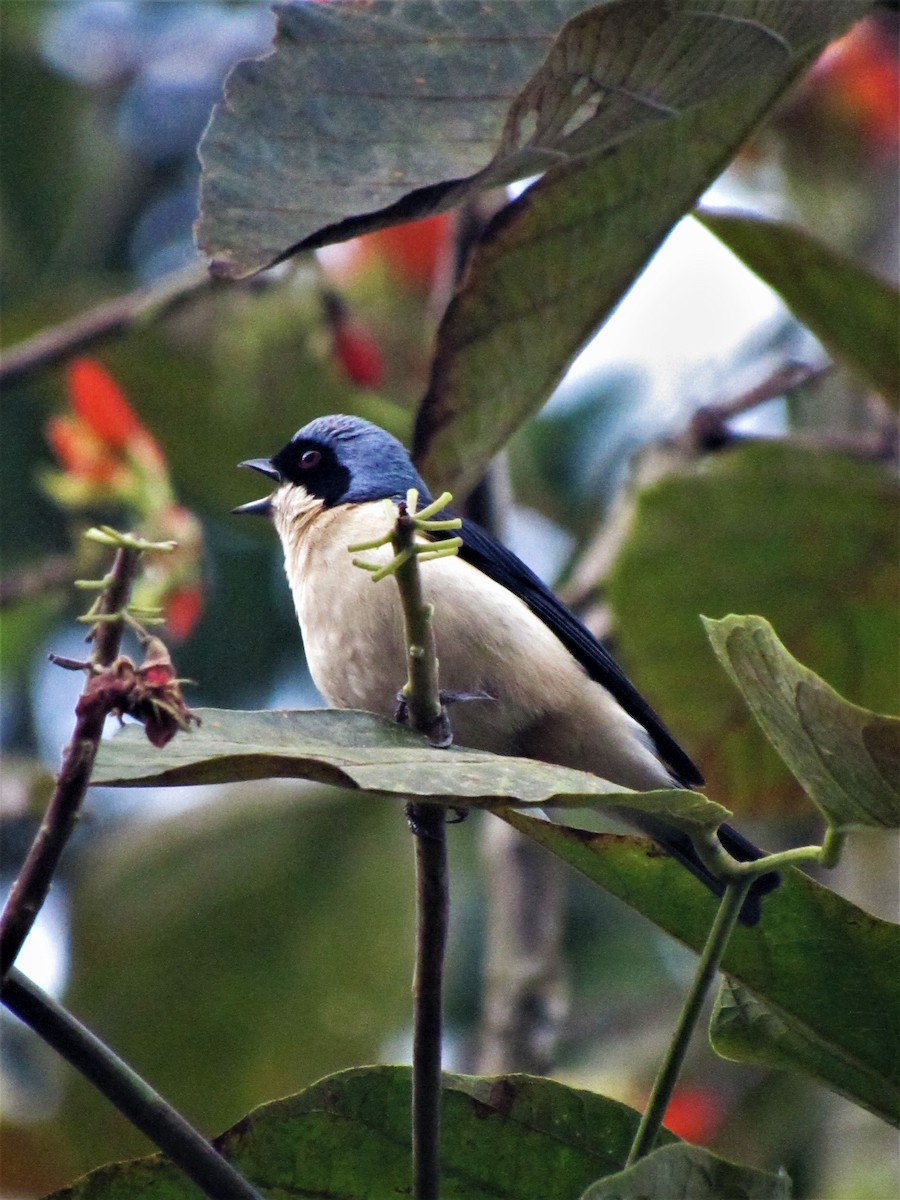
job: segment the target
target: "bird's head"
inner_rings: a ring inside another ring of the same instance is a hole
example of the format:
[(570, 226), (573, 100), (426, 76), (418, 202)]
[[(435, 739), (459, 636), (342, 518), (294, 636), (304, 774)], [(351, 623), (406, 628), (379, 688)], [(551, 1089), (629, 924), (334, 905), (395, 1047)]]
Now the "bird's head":
[(317, 418), (303, 427), (272, 458), (245, 460), (240, 466), (255, 470), (273, 480), (277, 486), (271, 495), (234, 508), (236, 514), (270, 515), (280, 499), (319, 501), (323, 507), (405, 497), (408, 488), (417, 488), (422, 506), (431, 500), (427, 488), (414, 468), (405, 448), (396, 438), (374, 424), (357, 417), (335, 415)]

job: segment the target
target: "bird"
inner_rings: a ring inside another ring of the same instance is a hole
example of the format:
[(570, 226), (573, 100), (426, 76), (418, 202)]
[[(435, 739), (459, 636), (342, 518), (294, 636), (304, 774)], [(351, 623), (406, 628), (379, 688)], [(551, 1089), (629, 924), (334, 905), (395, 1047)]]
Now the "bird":
[[(513, 552), (475, 523), (463, 517), (458, 554), (422, 562), (422, 590), (434, 609), (433, 624), (443, 696), (469, 698), (452, 709), (453, 737), (458, 744), (502, 755), (518, 755), (585, 771), (632, 790), (701, 787), (703, 776), (604, 646)], [(405, 669), (402, 613), (396, 596), (354, 565), (347, 546), (378, 540), (387, 530), (384, 500), (399, 502), (414, 488), (423, 506), (432, 498), (402, 442), (380, 427), (356, 416), (330, 415), (310, 420), (273, 456), (239, 463), (274, 482), (271, 494), (233, 509), (234, 514), (267, 516), (279, 535), (309, 670), (319, 691), (331, 707), (394, 715)], [(724, 887), (699, 858), (688, 835), (655, 815), (622, 809), (623, 815), (719, 896)], [(745, 926), (758, 923), (762, 897), (780, 883), (775, 872), (758, 876), (745, 899), (739, 918)], [(717, 828), (721, 845), (739, 861), (758, 861), (763, 852), (728, 824)], [(394, 552), (388, 544), (368, 557), (386, 563)]]

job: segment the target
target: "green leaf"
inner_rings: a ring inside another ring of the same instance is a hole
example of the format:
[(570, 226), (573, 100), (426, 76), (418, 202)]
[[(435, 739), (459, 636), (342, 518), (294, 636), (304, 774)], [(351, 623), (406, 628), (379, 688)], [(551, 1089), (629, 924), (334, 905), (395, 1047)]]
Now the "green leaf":
[(478, 482), (490, 460), (521, 424), (538, 411), (581, 347), (615, 307), (676, 221), (690, 208), (721, 171), (773, 98), (773, 80), (766, 74), (740, 87), (732, 80), (720, 98), (646, 126), (599, 158), (582, 159), (550, 172), (493, 220), (472, 252), (461, 288), (449, 306), (439, 327), (430, 385), (418, 412), (412, 451), (420, 471), (435, 489), (448, 488), (459, 500)]
[(895, 404), (900, 400), (900, 340), (897, 335), (900, 294), (887, 281), (878, 278), (802, 229), (781, 222), (769, 221), (738, 214), (704, 210), (696, 214), (698, 219), (738, 257), (780, 295), (796, 315), (832, 353)]
[(859, 0), (746, 0), (737, 19), (720, 0), (619, 0), (589, 9), (585, 0), (510, 0), (487, 6), (479, 0), (382, 2), (369, 4), (279, 5), (275, 52), (264, 59), (237, 64), (200, 146), (203, 171), (198, 243), (220, 273), (239, 278), (293, 252), (450, 207), (476, 190), (552, 169), (615, 146), (645, 126), (663, 122), (751, 81), (757, 88), (757, 110), (773, 100), (817, 50), (870, 7)]
[[(562, 22), (589, 6), (590, 0), (512, 0), (486, 10), (482, 4), (464, 0), (449, 7), (427, 0), (411, 3), (278, 5), (274, 55), (236, 65), (199, 147), (202, 171), (198, 245), (213, 258), (215, 270), (237, 278), (262, 269), (295, 248), (343, 239), (372, 228), (428, 214), (459, 201), (465, 193), (464, 181), (484, 170), (497, 152), (509, 106), (546, 54)], [(505, 158), (516, 151), (511, 140)]]
[[(623, 1104), (548, 1080), (515, 1075), (485, 1078), (447, 1074), (442, 1081), (442, 1199), (455, 1200), (570, 1200), (600, 1175), (618, 1169), (624, 1162), (638, 1123), (638, 1114)], [(297, 1095), (259, 1107), (215, 1141), (221, 1152), (245, 1175), (271, 1195), (340, 1197), (344, 1200), (375, 1200), (410, 1194), (410, 1071), (405, 1066), (357, 1068), (326, 1078)], [(159, 1156), (99, 1169), (72, 1187), (54, 1194), (52, 1200), (185, 1200), (194, 1200), (200, 1193)]]
[(178, 735), (161, 751), (151, 746), (140, 727), (130, 726), (102, 744), (91, 783), (116, 786), (177, 785), (227, 782), (276, 777), (301, 778), (403, 799), (413, 798), (450, 806), (499, 807), (510, 805), (593, 807), (626, 806), (661, 815), (689, 831), (718, 826), (730, 813), (698, 793), (677, 789), (635, 793), (585, 772), (540, 762), (457, 747), (434, 749), (425, 738), (385, 718), (359, 711), (315, 710), (247, 712), (200, 708), (201, 727)]
[(697, 1146), (678, 1145), (660, 1148), (647, 1156), (630, 1168), (595, 1183), (584, 1194), (581, 1200), (648, 1200), (651, 1196), (663, 1200), (747, 1200), (789, 1200), (792, 1192), (790, 1179), (783, 1173), (776, 1175), (728, 1162)]
[[(900, 1038), (887, 1034), (900, 1010), (900, 927), (874, 917), (793, 869), (783, 870), (781, 887), (764, 898), (760, 925), (750, 929), (738, 926), (730, 939), (722, 970), (842, 1065), (842, 1071), (829, 1074), (819, 1064), (815, 1077), (840, 1091), (845, 1089), (847, 1063), (870, 1085), (855, 1098), (888, 1120), (895, 1120), (895, 1105), (885, 1103), (900, 1087)], [(640, 838), (593, 834), (536, 820), (521, 813), (505, 812), (501, 817), (694, 950), (701, 950), (715, 912), (715, 902), (702, 885), (661, 852)]]
[(743, 695), (766, 736), (833, 828), (843, 831), (862, 828), (900, 828), (900, 720), (877, 715), (844, 700), (830, 686), (789, 654), (764, 618), (730, 616), (717, 621), (704, 618), (705, 628), (718, 658)]
[(710, 792), (741, 813), (779, 813), (807, 807), (801, 791), (768, 742), (712, 654), (697, 614), (765, 613), (797, 657), (857, 703), (876, 711), (891, 711), (897, 699), (900, 626), (898, 622), (897, 481), (887, 469), (854, 457), (782, 444), (747, 445), (696, 461), (646, 461), (647, 484), (634, 492), (631, 511), (618, 517), (627, 531), (603, 586), (612, 608), (619, 660), (704, 770)]
[(720, 986), (710, 1024), (710, 1040), (714, 1050), (724, 1058), (771, 1068), (795, 1070), (820, 1081), (833, 1090), (895, 1124), (900, 1126), (900, 1090), (887, 1084), (880, 1073), (869, 1070), (833, 1051), (829, 1046), (813, 1038), (795, 1023), (777, 1015), (738, 984), (725, 979)]

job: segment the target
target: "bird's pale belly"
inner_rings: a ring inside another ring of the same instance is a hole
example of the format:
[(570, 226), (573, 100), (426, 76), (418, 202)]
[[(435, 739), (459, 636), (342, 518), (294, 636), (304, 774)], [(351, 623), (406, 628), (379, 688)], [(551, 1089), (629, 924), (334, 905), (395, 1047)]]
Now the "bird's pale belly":
[[(433, 608), (441, 690), (446, 693), (486, 693), (493, 699), (455, 703), (449, 711), (456, 743), (503, 754), (521, 754), (586, 770), (635, 788), (658, 786), (670, 778), (650, 747), (648, 737), (601, 685), (593, 682), (547, 626), (514, 594), (457, 556), (421, 563), (423, 589)], [(395, 580), (388, 578), (374, 584), (370, 575), (354, 565), (345, 546), (375, 538), (385, 530), (385, 511), (380, 504), (320, 513), (304, 528), (284, 522), (286, 566), (312, 677), (329, 705), (393, 715), (406, 674), (402, 611)], [(371, 561), (388, 561), (389, 548), (362, 554)]]
[[(351, 575), (343, 577), (343, 587), (324, 596), (318, 588), (306, 586), (296, 589), (295, 597), (308, 663), (314, 681), (328, 703), (336, 707), (357, 708), (393, 715), (397, 706), (397, 694), (406, 680), (406, 661), (400, 601), (395, 583), (389, 578), (374, 585), (370, 577), (350, 564)], [(508, 657), (508, 631), (504, 638), (485, 628), (485, 613), (473, 612), (470, 598), (461, 599), (443, 578), (440, 599), (430, 597), (435, 605), (434, 627), (439, 663), (440, 688), (446, 693), (484, 694), (492, 699), (455, 702), (450, 713), (457, 743), (507, 753), (516, 748), (519, 731), (535, 718), (535, 706), (525, 697), (513, 699), (503, 687), (503, 660)], [(434, 563), (422, 564), (426, 595), (430, 594)]]

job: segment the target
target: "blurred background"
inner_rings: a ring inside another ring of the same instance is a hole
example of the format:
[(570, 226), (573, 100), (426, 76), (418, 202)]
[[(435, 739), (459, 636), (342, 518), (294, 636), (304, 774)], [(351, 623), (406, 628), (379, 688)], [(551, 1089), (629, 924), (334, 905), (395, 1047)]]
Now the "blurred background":
[[(0, 10), (0, 181), (4, 347), (116, 297), (123, 328), (63, 361), (37, 361), (4, 382), (2, 409), (2, 881), (8, 887), (47, 799), (82, 680), (47, 663), (48, 651), (77, 658), (83, 650), (73, 579), (106, 569), (78, 534), (99, 520), (178, 538), (183, 550), (145, 589), (166, 611), (166, 635), (193, 706), (306, 707), (321, 703), (308, 676), (274, 533), (262, 523), (232, 520), (228, 510), (259, 493), (235, 463), (273, 452), (304, 422), (325, 412), (357, 412), (405, 438), (427, 381), (432, 336), (449, 293), (460, 227), (452, 214), (394, 228), (296, 260), (238, 287), (209, 285), (194, 250), (199, 138), (231, 63), (267, 51), (275, 23), (265, 4), (29, 0)], [(880, 711), (897, 709), (895, 433), (882, 401), (837, 368), (771, 292), (695, 221), (683, 220), (538, 416), (512, 439), (501, 470), (502, 528), (510, 545), (609, 637), (627, 669), (706, 773), (712, 797), (736, 811), (743, 828), (772, 849), (818, 835), (810, 807), (754, 731), (704, 643), (697, 613), (762, 612), (792, 651), (853, 701)], [(209, 1135), (261, 1103), (349, 1065), (409, 1059), (413, 854), (400, 808), (318, 787), (273, 782), (222, 788), (93, 792), (57, 884), (20, 962)], [(714, 188), (707, 202), (792, 219), (876, 273), (897, 281), (898, 16), (884, 9), (832, 46)], [(559, 1078), (642, 1104), (693, 963), (691, 956), (621, 904), (567, 874), (553, 1069)], [(789, 1169), (798, 1196), (866, 1200), (893, 1194), (895, 1153), (878, 1122), (794, 1077), (726, 1065), (699, 1047), (669, 1123), (679, 1133), (748, 1162)], [(3, 1012), (2, 1197), (37, 1196), (99, 1163), (149, 1150), (122, 1118)], [(475, 1070), (485, 954), (485, 818), (451, 828), (453, 929), (449, 967), (447, 1067)], [(775, 394), (727, 423), (727, 452), (712, 455), (684, 436), (699, 406), (734, 401), (790, 361), (810, 368), (803, 386)], [(896, 865), (881, 841), (855, 840), (835, 886), (879, 915), (895, 916)]]

